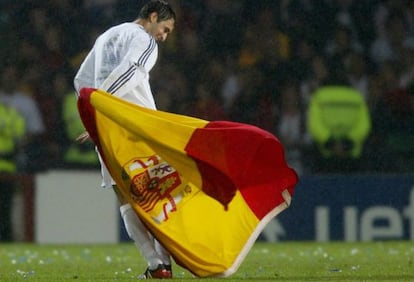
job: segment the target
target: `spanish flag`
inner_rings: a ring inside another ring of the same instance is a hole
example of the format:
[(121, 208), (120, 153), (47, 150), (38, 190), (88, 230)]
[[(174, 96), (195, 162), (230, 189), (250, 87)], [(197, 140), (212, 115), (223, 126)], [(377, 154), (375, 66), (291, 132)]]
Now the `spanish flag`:
[(177, 264), (187, 269), (198, 277), (227, 277), (237, 270), (266, 224), (278, 214), (289, 206), (298, 178), (294, 170), (287, 166), (282, 145), (272, 134), (251, 125), (222, 121), (210, 121), (144, 108), (127, 102), (100, 90), (84, 88), (77, 103), (83, 123), (97, 147), (112, 176), (141, 219), (151, 232), (171, 254)]

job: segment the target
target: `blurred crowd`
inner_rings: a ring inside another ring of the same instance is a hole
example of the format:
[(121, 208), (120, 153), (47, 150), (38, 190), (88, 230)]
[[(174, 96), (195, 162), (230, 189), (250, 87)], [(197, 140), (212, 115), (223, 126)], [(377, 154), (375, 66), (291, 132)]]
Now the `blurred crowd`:
[[(165, 43), (160, 45), (159, 61), (151, 73), (152, 89), (159, 109), (209, 120), (229, 120), (252, 124), (274, 133), (285, 146), (287, 160), (300, 174), (323, 173), (318, 149), (308, 129), (308, 109), (315, 91), (326, 85), (345, 85), (358, 91), (367, 105), (371, 121), (371, 127), (360, 155), (347, 172), (414, 172), (414, 1), (394, 0), (170, 0), (177, 13), (176, 29)], [(74, 95), (72, 83), (74, 74), (98, 35), (110, 26), (135, 19), (144, 0), (76, 0), (12, 1), (2, 0), (0, 12), (1, 46), (0, 93), (19, 93), (32, 100), (41, 116), (27, 138), (31, 141), (20, 160), (22, 169), (30, 172), (52, 168), (65, 167), (64, 155), (74, 140), (68, 132), (68, 120), (64, 116), (66, 95)], [(35, 113), (28, 120), (34, 121)]]

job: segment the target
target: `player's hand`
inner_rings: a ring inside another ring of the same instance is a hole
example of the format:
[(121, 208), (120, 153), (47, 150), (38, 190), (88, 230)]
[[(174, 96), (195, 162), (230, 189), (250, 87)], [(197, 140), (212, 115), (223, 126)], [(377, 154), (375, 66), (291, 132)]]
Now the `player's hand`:
[(84, 132), (77, 137), (76, 140), (78, 142), (83, 143), (89, 139), (90, 138), (89, 133), (85, 131), (86, 132)]

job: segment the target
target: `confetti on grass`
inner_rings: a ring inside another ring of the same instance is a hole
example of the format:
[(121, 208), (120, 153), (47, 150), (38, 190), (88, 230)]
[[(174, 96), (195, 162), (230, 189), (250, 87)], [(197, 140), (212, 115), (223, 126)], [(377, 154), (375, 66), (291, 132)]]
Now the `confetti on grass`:
[[(219, 281), (223, 282), (250, 281), (369, 281), (414, 281), (413, 265), (414, 261), (414, 248), (411, 242), (399, 242), (359, 243), (340, 243), (289, 242), (267, 243), (259, 242), (255, 244), (238, 271), (232, 276), (225, 279), (213, 278), (203, 279), (209, 282)], [(4, 244), (0, 246), (0, 281), (87, 281), (135, 281), (139, 275), (143, 273), (147, 264), (132, 243), (105, 245), (60, 245)], [(195, 280), (191, 273), (174, 264), (173, 268), (174, 276), (178, 281)]]

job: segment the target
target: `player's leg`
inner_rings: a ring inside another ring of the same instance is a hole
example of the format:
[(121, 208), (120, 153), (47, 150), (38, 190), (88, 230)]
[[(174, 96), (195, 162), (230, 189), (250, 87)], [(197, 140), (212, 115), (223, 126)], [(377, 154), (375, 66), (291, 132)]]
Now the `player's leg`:
[(155, 249), (159, 255), (164, 265), (171, 269), (171, 257), (169, 253), (158, 241), (159, 240), (154, 239)]
[(116, 194), (120, 203), (120, 210), (123, 221), (127, 232), (129, 236), (134, 242), (136, 246), (141, 252), (148, 263), (148, 267), (145, 273), (145, 278), (172, 278), (171, 266), (165, 266), (161, 255), (157, 253), (154, 243), (153, 237), (149, 233), (146, 228), (137, 215), (131, 206), (124, 198), (121, 192), (118, 187), (114, 185), (113, 187)]
[(119, 188), (117, 187), (99, 153), (98, 155), (101, 163), (102, 183), (102, 187), (108, 188), (112, 187), (118, 199), (120, 206), (120, 210), (124, 225), (129, 236), (133, 240), (135, 245), (141, 252), (148, 264), (148, 268), (144, 274), (145, 278), (171, 278), (172, 276), (171, 267), (165, 266), (162, 261), (162, 257), (156, 251), (153, 238), (123, 195)]

